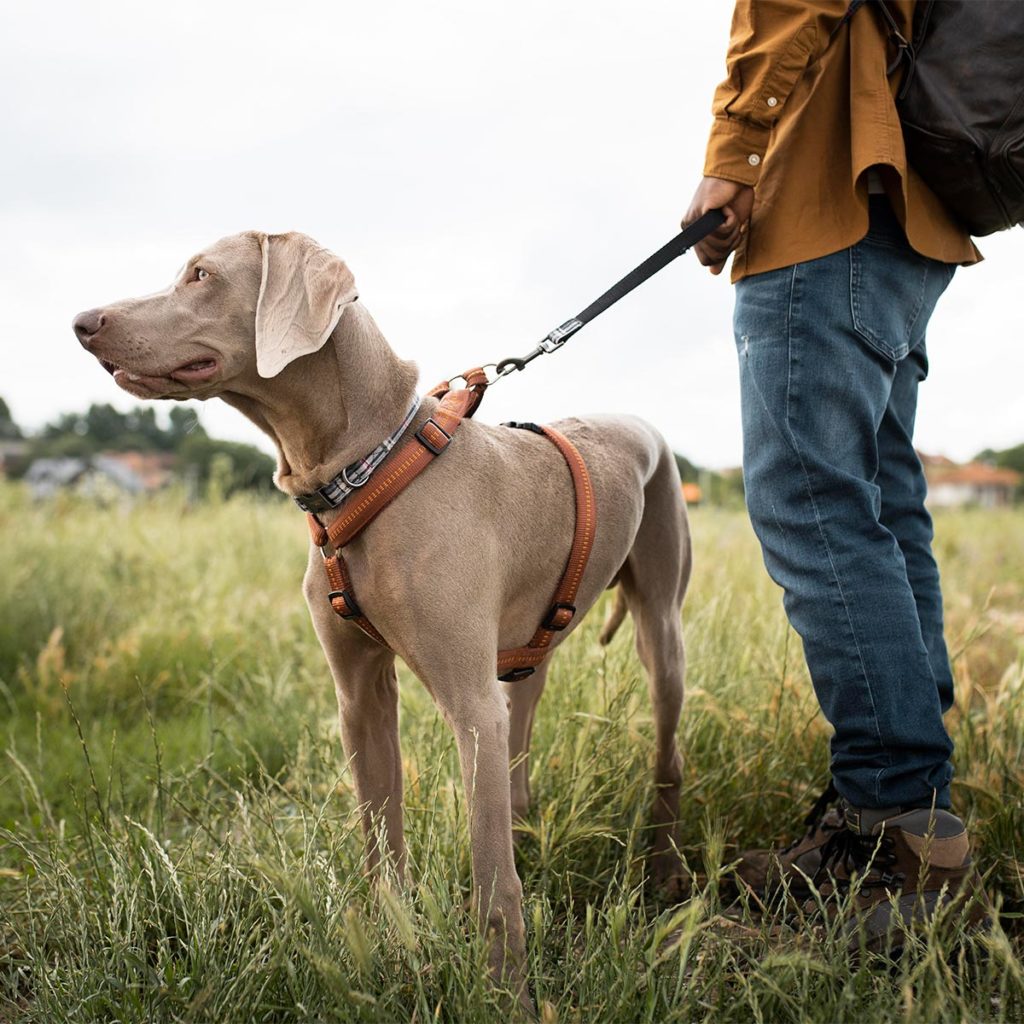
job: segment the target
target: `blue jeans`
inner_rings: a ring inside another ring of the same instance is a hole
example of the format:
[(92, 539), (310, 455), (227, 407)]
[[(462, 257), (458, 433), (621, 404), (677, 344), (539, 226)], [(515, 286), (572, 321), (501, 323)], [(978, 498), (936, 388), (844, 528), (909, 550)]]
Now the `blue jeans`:
[(941, 718), (953, 701), (953, 681), (945, 642), (939, 574), (931, 552), (932, 522), (924, 506), (925, 477), (912, 443), (918, 386), (928, 373), (924, 333), (934, 307), (956, 268), (915, 254), (884, 197), (872, 197), (869, 233), (857, 245), (825, 257), (745, 278), (737, 284), (734, 324), (740, 363), (746, 500), (769, 574), (783, 588), (785, 610), (803, 645), (814, 688), (824, 714), (833, 727), (832, 772), (838, 792), (857, 808), (949, 806), (952, 744)]

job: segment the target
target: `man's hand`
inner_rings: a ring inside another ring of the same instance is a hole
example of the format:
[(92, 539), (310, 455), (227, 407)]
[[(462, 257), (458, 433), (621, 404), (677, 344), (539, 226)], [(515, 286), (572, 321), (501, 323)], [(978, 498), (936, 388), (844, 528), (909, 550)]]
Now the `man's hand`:
[(707, 236), (695, 246), (695, 252), (701, 264), (708, 267), (713, 275), (720, 274), (729, 255), (736, 247), (749, 222), (754, 201), (754, 189), (748, 185), (714, 177), (703, 177), (682, 223), (684, 227), (712, 209), (721, 209), (726, 219), (722, 226)]

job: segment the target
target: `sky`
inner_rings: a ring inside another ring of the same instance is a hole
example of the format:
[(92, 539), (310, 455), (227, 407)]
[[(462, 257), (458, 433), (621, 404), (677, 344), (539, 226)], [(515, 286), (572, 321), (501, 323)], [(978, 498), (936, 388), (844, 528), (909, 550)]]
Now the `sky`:
[[(126, 410), (135, 404), (79, 346), (69, 327), (75, 312), (164, 287), (190, 254), (217, 238), (242, 230), (302, 230), (348, 261), (364, 302), (399, 355), (419, 363), (423, 389), (472, 365), (526, 352), (673, 235), (701, 174), (713, 88), (722, 77), (732, 3), (670, 0), (470, 2), (466, 0), (341, 2), (151, 4), (51, 2), (0, 8), (0, 309), (0, 392), (23, 427), (35, 429), (58, 414), (106, 401)], [(737, 465), (741, 456), (731, 285), (685, 256), (575, 336), (564, 348), (493, 388), (479, 416), (493, 422), (615, 411), (641, 413), (690, 459), (713, 468)], [(920, 396), (918, 448), (964, 460), (982, 449), (1024, 443), (1024, 336), (1019, 295), (1024, 236), (1015, 230), (982, 241), (987, 262), (957, 275), (928, 333), (932, 373)], [(212, 435), (270, 445), (240, 414), (215, 400), (200, 405), (201, 422)]]

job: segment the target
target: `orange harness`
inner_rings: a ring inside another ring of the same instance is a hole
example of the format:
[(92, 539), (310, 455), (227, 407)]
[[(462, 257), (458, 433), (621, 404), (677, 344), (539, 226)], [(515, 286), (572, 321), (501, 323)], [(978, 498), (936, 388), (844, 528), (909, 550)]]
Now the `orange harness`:
[[(461, 375), (467, 387), (453, 390), (447, 380), (430, 391), (427, 396), (441, 399), (436, 410), (405, 444), (387, 458), (379, 472), (358, 494), (352, 496), (351, 505), (326, 528), (313, 513), (306, 514), (313, 542), (321, 550), (330, 587), (329, 600), (334, 611), (342, 618), (351, 621), (376, 642), (389, 647), (387, 641), (366, 617), (355, 600), (352, 582), (341, 551), (448, 446), (463, 419), (473, 416), (489, 383), (484, 369), (476, 368)], [(497, 652), (498, 679), (512, 681), (528, 677), (545, 657), (554, 635), (569, 626), (576, 612), (574, 600), (593, 545), (596, 523), (596, 506), (590, 477), (580, 453), (566, 437), (549, 427), (514, 423), (505, 425), (529, 429), (548, 438), (556, 446), (569, 467), (574, 487), (576, 516), (573, 542), (567, 562), (548, 611), (527, 645)]]

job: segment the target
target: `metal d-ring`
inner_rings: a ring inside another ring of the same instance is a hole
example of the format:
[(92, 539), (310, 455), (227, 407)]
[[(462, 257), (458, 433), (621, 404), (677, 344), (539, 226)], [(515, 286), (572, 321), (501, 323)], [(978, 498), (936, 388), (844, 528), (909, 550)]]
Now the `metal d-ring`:
[(372, 473), (367, 473), (363, 480), (356, 482), (350, 479), (348, 475), (348, 467), (345, 467), (342, 471), (341, 475), (342, 479), (346, 485), (354, 490), (364, 486), (369, 480)]

